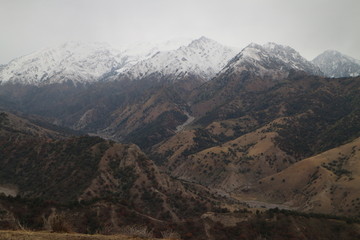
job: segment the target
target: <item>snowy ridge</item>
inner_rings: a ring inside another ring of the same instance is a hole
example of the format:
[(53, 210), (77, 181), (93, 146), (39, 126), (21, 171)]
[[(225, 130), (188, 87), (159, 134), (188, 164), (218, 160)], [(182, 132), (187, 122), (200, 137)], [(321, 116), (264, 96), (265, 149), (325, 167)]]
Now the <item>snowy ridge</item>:
[(118, 56), (119, 52), (111, 48), (109, 45), (101, 43), (90, 43), (68, 42), (57, 47), (45, 49), (13, 60), (0, 72), (0, 80), (2, 83), (9, 82), (13, 82), (38, 85), (59, 82), (65, 82), (69, 80), (76, 82), (91, 82), (95, 81), (104, 74), (121, 65), (121, 58)]
[(137, 79), (152, 73), (157, 73), (165, 75), (177, 75), (190, 73), (209, 78), (213, 76), (226, 64), (229, 59), (235, 55), (235, 51), (220, 44), (212, 40), (203, 37), (193, 41), (186, 39), (177, 39), (158, 44), (146, 43), (136, 44), (129, 46), (120, 48), (120, 50), (113, 49), (110, 45), (102, 43), (92, 43), (70, 42), (55, 47), (44, 49), (22, 57), (13, 60), (5, 66), (1, 66), (0, 71), (0, 83), (5, 83), (9, 82), (36, 85), (41, 85), (71, 81), (75, 83), (86, 83), (95, 82), (105, 78), (108, 80), (116, 79), (116, 75), (125, 74), (129, 76), (133, 79)]
[(133, 80), (144, 78), (150, 76), (164, 77), (174, 81), (182, 77), (195, 75), (205, 80), (209, 80), (219, 73), (249, 70), (255, 74), (263, 76), (275, 76), (280, 73), (282, 77), (292, 69), (304, 71), (310, 74), (323, 76), (322, 70), (326, 76), (333, 77), (360, 76), (360, 61), (347, 56), (335, 51), (326, 51), (310, 62), (303, 58), (300, 54), (290, 47), (272, 43), (261, 45), (253, 43), (244, 48), (240, 53), (235, 49), (224, 46), (217, 42), (204, 37), (195, 40), (183, 39), (172, 40), (158, 44), (149, 43), (135, 44), (121, 48), (117, 50), (104, 43), (91, 43), (69, 42), (56, 47), (44, 49), (13, 60), (6, 65), (0, 65), (0, 84), (7, 83), (18, 83), (36, 85), (43, 85), (70, 81), (75, 83), (89, 83), (99, 81), (109, 81), (117, 79), (119, 75), (128, 77)]
[(128, 71), (134, 65), (139, 62), (150, 58), (159, 52), (175, 50), (182, 46), (188, 45), (192, 40), (190, 39), (173, 39), (161, 43), (157, 43), (145, 42), (132, 44), (125, 46), (121, 48), (121, 55), (126, 57), (126, 64), (117, 70), (118, 73), (124, 73)]
[(192, 74), (197, 75), (207, 80), (216, 75), (237, 52), (233, 49), (222, 45), (210, 39), (202, 37), (193, 41), (189, 45), (184, 46), (172, 51), (159, 52), (150, 58), (139, 62), (129, 69), (127, 73), (128, 76), (133, 79), (142, 78), (154, 74), (159, 74), (163, 76), (167, 76), (171, 75), (177, 77), (184, 76), (188, 74)]
[(221, 72), (236, 72), (238, 73), (245, 70), (250, 70), (254, 74), (260, 76), (278, 76), (279, 73), (284, 76), (292, 69), (306, 72), (313, 75), (318, 75), (322, 76), (324, 74), (315, 65), (308, 61), (297, 52), (290, 47), (272, 43), (267, 43), (262, 46), (256, 43), (252, 43), (244, 48), (239, 54), (235, 56)]
[(266, 51), (280, 59), (287, 64), (292, 68), (297, 70), (301, 70), (313, 75), (318, 75), (322, 76), (323, 74), (319, 68), (309, 61), (300, 55), (297, 51), (291, 48), (291, 47), (269, 42), (271, 43), (264, 44), (263, 46)]
[(328, 50), (316, 57), (312, 62), (320, 68), (324, 72), (327, 77), (351, 77), (360, 76), (360, 61), (351, 57), (345, 55), (337, 51), (333, 50)]
[(6, 65), (0, 65), (0, 83), (4, 83), (8, 82), (35, 85), (41, 85), (71, 81), (75, 83), (87, 83), (99, 81), (102, 77), (110, 74), (115, 75), (119, 72), (124, 72), (140, 61), (150, 58), (157, 52), (161, 50), (170, 50), (178, 48), (185, 41), (171, 41), (160, 44), (138, 44), (117, 50), (105, 43), (96, 43), (68, 42), (58, 46), (41, 50), (13, 60)]
[(150, 57), (156, 53), (162, 51), (168, 51), (175, 50), (182, 46), (186, 46), (186, 45), (190, 44), (193, 39), (181, 38), (177, 38), (179, 39), (173, 39), (163, 42), (159, 43), (145, 42), (135, 43), (124, 46), (120, 48), (123, 55), (134, 56), (141, 56), (147, 58), (146, 56)]

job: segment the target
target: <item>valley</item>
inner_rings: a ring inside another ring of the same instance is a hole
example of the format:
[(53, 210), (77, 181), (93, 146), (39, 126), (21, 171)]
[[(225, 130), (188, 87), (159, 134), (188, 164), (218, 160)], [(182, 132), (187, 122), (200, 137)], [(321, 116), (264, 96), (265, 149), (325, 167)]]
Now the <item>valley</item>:
[(185, 112), (186, 117), (187, 115), (187, 120), (183, 123), (182, 124), (177, 126), (176, 128), (176, 132), (180, 132), (180, 131), (184, 130), (185, 127), (190, 124), (195, 120), (195, 117), (191, 116), (188, 112)]

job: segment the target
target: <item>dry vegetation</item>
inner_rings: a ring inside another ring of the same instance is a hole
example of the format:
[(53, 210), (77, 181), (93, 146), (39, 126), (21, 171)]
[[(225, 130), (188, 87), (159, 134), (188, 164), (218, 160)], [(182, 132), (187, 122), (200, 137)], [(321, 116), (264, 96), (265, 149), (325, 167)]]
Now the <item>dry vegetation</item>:
[(262, 179), (258, 183), (259, 194), (265, 197), (267, 201), (286, 202), (291, 202), (294, 206), (299, 207), (303, 211), (311, 211), (349, 216), (356, 216), (360, 214), (360, 194), (358, 190), (360, 173), (360, 167), (359, 163), (360, 155), (360, 137), (350, 143), (303, 160), (280, 172)]
[[(40, 232), (18, 231), (0, 231), (0, 240), (129, 240), (146, 239), (142, 237), (134, 237), (122, 235), (113, 235), (109, 236), (105, 235), (90, 235), (71, 233), (58, 233)], [(153, 239), (151, 238), (145, 238), (148, 239)]]

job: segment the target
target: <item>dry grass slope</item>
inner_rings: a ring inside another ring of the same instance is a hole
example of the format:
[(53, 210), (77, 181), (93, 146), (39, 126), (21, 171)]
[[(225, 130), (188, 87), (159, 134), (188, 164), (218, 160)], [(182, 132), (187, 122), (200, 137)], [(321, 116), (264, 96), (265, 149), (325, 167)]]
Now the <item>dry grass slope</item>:
[(267, 177), (260, 180), (258, 186), (259, 194), (265, 197), (267, 201), (283, 202), (288, 202), (295, 206), (299, 207), (299, 210), (343, 215), (360, 215), (360, 195), (359, 190), (360, 168), (359, 162), (360, 156), (360, 138), (358, 138), (349, 143), (298, 162), (283, 171)]

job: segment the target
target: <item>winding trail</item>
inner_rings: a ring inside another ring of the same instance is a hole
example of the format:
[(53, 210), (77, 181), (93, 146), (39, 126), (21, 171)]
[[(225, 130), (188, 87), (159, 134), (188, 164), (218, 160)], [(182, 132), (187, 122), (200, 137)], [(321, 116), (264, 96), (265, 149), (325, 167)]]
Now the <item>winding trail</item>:
[(5, 195), (15, 197), (17, 195), (18, 191), (16, 187), (7, 186), (3, 185), (0, 185), (0, 193), (4, 193)]
[(259, 201), (253, 200), (243, 201), (250, 206), (248, 207), (255, 208), (273, 209), (275, 208), (287, 210), (292, 210), (293, 208), (287, 205), (283, 204), (278, 204), (266, 202)]
[(191, 116), (186, 110), (185, 113), (188, 118), (183, 124), (179, 125), (176, 127), (176, 131), (175, 131), (176, 133), (183, 130), (184, 128), (195, 120), (195, 117)]

